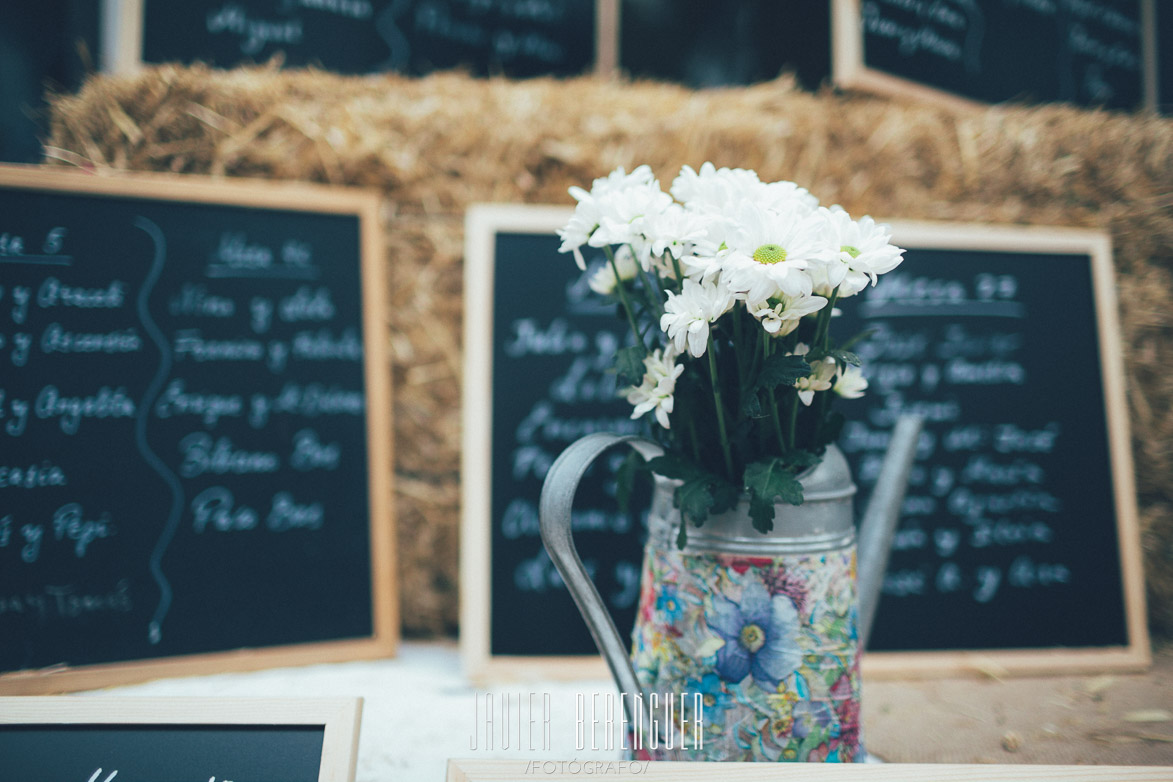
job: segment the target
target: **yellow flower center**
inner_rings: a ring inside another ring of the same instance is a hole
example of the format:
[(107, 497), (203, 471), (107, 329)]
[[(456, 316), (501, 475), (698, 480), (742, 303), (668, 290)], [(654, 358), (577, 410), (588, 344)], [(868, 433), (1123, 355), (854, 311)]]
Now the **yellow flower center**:
[(748, 624), (742, 628), (740, 635), (740, 640), (742, 645), (751, 653), (756, 653), (764, 645), (765, 639), (764, 631), (757, 624)]
[(849, 245), (843, 245), (840, 249), (841, 252), (845, 252), (850, 255), (853, 259), (858, 258), (861, 253), (859, 249), (853, 246)]
[(753, 254), (753, 259), (762, 264), (774, 264), (785, 261), (787, 254), (785, 249), (778, 245), (774, 244), (765, 244), (758, 247)]

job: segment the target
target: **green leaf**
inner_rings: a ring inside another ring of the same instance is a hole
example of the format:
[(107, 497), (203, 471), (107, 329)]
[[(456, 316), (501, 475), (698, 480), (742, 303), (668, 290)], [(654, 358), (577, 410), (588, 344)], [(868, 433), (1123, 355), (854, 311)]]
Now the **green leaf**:
[(647, 351), (640, 345), (634, 345), (620, 349), (616, 353), (615, 369), (620, 386), (641, 384), (645, 373), (643, 361)]
[(741, 496), (741, 491), (736, 487), (726, 481), (718, 480), (712, 488), (714, 500), (710, 513), (719, 513), (729, 511), (736, 508)]
[(787, 453), (784, 458), (784, 463), (790, 470), (796, 474), (806, 468), (818, 464), (822, 459), (822, 451), (801, 450), (797, 449)]
[(774, 503), (764, 499), (752, 491), (750, 497), (749, 512), (754, 529), (764, 534), (773, 530), (775, 512)]
[(680, 457), (673, 453), (666, 454), (656, 457), (647, 462), (648, 468), (653, 472), (668, 478), (686, 480), (696, 477), (704, 472), (690, 461)]
[(741, 416), (748, 419), (756, 419), (764, 416), (760, 399), (756, 393), (750, 393), (743, 396), (741, 407)]
[(674, 492), (674, 504), (681, 512), (684, 518), (699, 526), (707, 518), (714, 503), (714, 497), (709, 488), (709, 482), (703, 478), (696, 478), (689, 480), (685, 480)]
[(774, 389), (780, 386), (793, 386), (796, 381), (809, 375), (812, 369), (804, 356), (775, 353), (766, 359), (753, 383), (748, 384), (742, 395), (741, 404), (741, 414), (748, 418), (758, 418), (764, 415), (760, 399), (758, 395), (760, 391)]
[(835, 359), (838, 364), (843, 365), (849, 364), (857, 367), (862, 366), (862, 360), (855, 352), (840, 348), (833, 348), (825, 351), (821, 357), (829, 356)]
[(781, 386), (791, 386), (798, 380), (811, 374), (811, 367), (804, 356), (798, 355), (787, 355), (779, 352), (771, 355), (764, 362), (756, 380), (751, 387), (753, 392), (772, 389)]
[(747, 465), (745, 473), (745, 483), (750, 495), (750, 514), (754, 528), (762, 532), (769, 532), (773, 527), (775, 499), (799, 506), (803, 501), (802, 485), (783, 459), (776, 457)]
[[(648, 461), (647, 468), (660, 475), (681, 481), (681, 485), (674, 492), (674, 506), (680, 510), (683, 518), (698, 527), (712, 514), (734, 509), (740, 497), (740, 488), (730, 483), (721, 477), (698, 466), (691, 461), (673, 454), (666, 454)], [(683, 547), (687, 534), (682, 525), (678, 538), (678, 546)]]
[(629, 450), (628, 454), (620, 464), (615, 474), (616, 482), (616, 498), (620, 510), (626, 513), (630, 507), (630, 502), (636, 478), (640, 471), (646, 468), (646, 464), (642, 456), (634, 450)]

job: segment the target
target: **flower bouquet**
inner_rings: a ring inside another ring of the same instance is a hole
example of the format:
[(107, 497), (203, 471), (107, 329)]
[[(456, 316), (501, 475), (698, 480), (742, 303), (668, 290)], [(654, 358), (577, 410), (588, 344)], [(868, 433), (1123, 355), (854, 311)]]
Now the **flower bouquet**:
[(578, 201), (573, 216), (559, 233), (562, 252), (571, 252), (585, 272), (584, 247), (600, 249), (607, 260), (589, 279), (592, 290), (613, 300), (630, 329), (631, 343), (617, 353), (615, 368), (634, 417), (654, 416), (655, 436), (666, 452), (647, 465), (656, 473), (679, 481), (673, 499), (682, 516), (677, 543), (683, 548), (687, 539), (687, 521), (700, 526), (710, 515), (733, 509), (745, 492), (754, 528), (766, 533), (773, 527), (776, 498), (797, 505), (804, 501), (798, 475), (819, 461), (827, 445), (836, 440), (844, 420), (833, 408), (833, 397), (859, 398), (868, 386), (849, 342), (839, 344), (830, 333), (836, 306), (900, 264), (904, 250), (891, 244), (889, 229), (867, 217), (856, 220), (838, 206), (822, 207), (811, 193), (791, 182), (762, 182), (752, 170), (720, 168), (706, 162), (698, 172), (685, 165), (666, 194), (647, 165), (628, 173), (622, 167), (595, 181), (589, 192), (575, 186), (569, 192)]

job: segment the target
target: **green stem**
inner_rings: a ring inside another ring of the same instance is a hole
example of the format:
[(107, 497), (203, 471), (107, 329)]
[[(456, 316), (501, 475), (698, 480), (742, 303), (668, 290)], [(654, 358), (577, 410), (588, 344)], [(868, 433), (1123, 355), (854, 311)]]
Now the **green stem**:
[(616, 287), (630, 327), (637, 344), (646, 351), (646, 347), (636, 322), (630, 302), (627, 296), (626, 287), (621, 279), (614, 254), (609, 246), (604, 246), (604, 252), (609, 262), (616, 279)]
[[(839, 296), (839, 286), (833, 290), (825, 309), (825, 317), (821, 311), (811, 351), (817, 350), (820, 355), (824, 355), (828, 347), (829, 337), (829, 328), (833, 310)], [(826, 395), (831, 391), (817, 392), (814, 411), (815, 417), (815, 442), (818, 442), (820, 436), (824, 418), (826, 414)], [(797, 414), (796, 408), (793, 413), (794, 418)]]
[(746, 355), (745, 346), (743, 340), (744, 329), (742, 323), (741, 312), (735, 304), (735, 308), (730, 314), (733, 324), (735, 347), (735, 353), (737, 361), (738, 373), (738, 392), (744, 395), (746, 387), (746, 368), (745, 363)]
[(820, 351), (821, 352), (826, 350), (829, 337), (829, 328), (833, 310), (837, 301), (839, 294), (839, 289), (837, 286), (832, 292), (827, 304), (823, 309), (818, 320), (816, 332), (811, 349)]
[(659, 318), (664, 314), (664, 299), (662, 291), (657, 284), (654, 288), (647, 275), (641, 265), (637, 263), (637, 268), (646, 297), (655, 314), (657, 325), (659, 322)]
[(738, 483), (735, 478), (731, 450), (726, 427), (725, 417), (718, 378), (713, 340), (710, 333), (707, 350), (709, 370), (720, 438), (727, 475), (730, 481)]
[[(770, 388), (767, 393), (772, 423), (780, 454), (785, 453), (787, 449), (786, 440), (783, 433), (775, 392), (773, 388)], [(763, 329), (762, 333), (763, 355), (763, 361), (768, 360), (771, 353), (771, 338)]]
[(814, 402), (815, 424), (814, 440), (817, 444), (820, 439), (824, 421), (827, 415), (828, 403), (828, 395), (834, 392), (829, 390), (816, 393), (816, 397)]
[(681, 270), (679, 259), (670, 254), (672, 261), (676, 277), (676, 287), (678, 293), (682, 288), (684, 276)]
[(797, 419), (800, 400), (796, 390), (791, 399), (791, 403), (787, 446), (789, 450), (793, 450), (795, 445), (795, 432), (797, 424)]

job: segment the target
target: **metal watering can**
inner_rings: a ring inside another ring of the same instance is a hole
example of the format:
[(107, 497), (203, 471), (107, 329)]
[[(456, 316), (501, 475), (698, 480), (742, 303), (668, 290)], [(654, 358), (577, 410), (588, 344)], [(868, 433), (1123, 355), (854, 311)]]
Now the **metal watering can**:
[(675, 482), (657, 475), (648, 522), (639, 604), (630, 653), (580, 560), (572, 538), (571, 513), (576, 488), (592, 462), (611, 447), (625, 442), (648, 460), (663, 453), (658, 444), (636, 437), (592, 433), (571, 444), (555, 461), (545, 479), (539, 505), (542, 541), (568, 588), (620, 690), (624, 709), (623, 750), (636, 759), (861, 761), (866, 757), (859, 731), (859, 655), (868, 638), (922, 423), (917, 417), (903, 417), (895, 425), (881, 470), (857, 537), (852, 502), (856, 490), (845, 458), (835, 445), (828, 447), (821, 462), (800, 475), (805, 500), (801, 506), (776, 505), (774, 529), (766, 535), (753, 530), (745, 499), (736, 510), (710, 517), (701, 528), (691, 528), (684, 550), (675, 543), (680, 518), (672, 500)]

